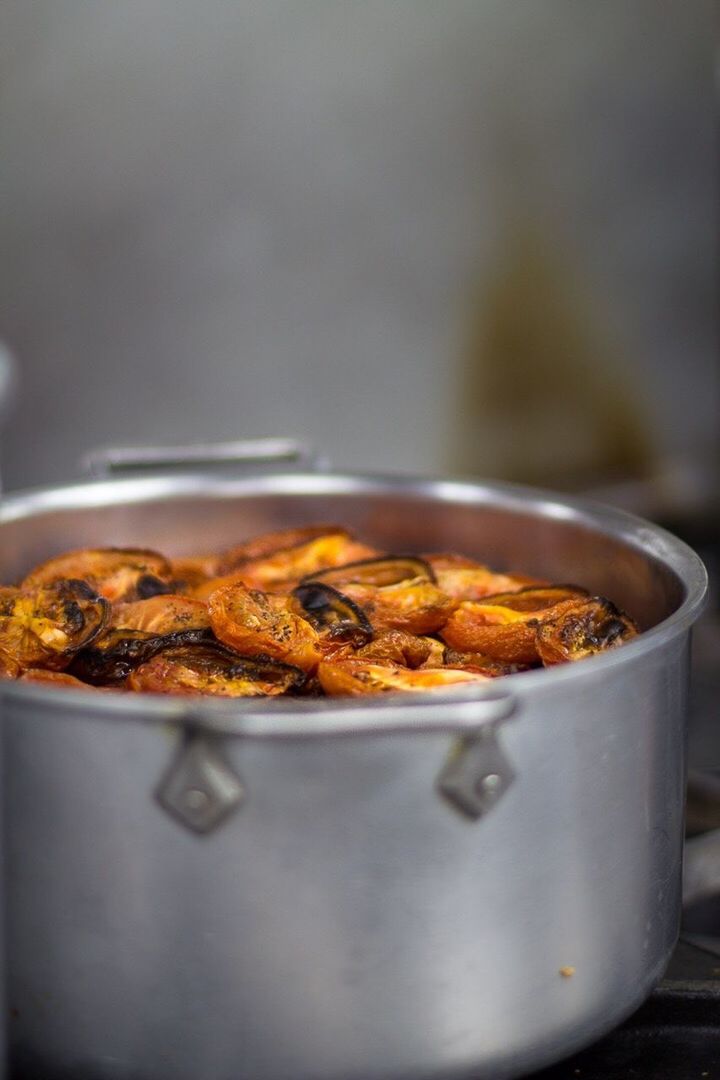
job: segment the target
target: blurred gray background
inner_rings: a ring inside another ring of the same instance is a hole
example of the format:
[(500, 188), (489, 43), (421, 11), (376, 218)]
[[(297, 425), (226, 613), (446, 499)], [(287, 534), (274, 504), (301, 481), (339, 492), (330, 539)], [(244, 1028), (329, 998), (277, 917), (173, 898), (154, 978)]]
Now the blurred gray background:
[(302, 2), (234, 0), (5, 0), (0, 13), (0, 331), (20, 362), (21, 390), (3, 440), (4, 480), (12, 487), (74, 477), (80, 452), (100, 443), (158, 442), (284, 434), (307, 438), (342, 468), (428, 472), (468, 472), (573, 485), (651, 472), (668, 460), (709, 461), (717, 445), (718, 409), (714, 314), (715, 166), (712, 3), (708, 0), (313, 0)]

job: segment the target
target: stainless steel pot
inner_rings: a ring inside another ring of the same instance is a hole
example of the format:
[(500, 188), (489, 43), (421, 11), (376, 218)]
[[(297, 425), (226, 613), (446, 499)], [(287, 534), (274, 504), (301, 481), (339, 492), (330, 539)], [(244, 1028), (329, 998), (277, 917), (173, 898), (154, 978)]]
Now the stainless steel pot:
[(82, 545), (145, 545), (177, 553), (216, 548), (276, 526), (338, 520), (393, 551), (454, 550), (560, 581), (579, 581), (630, 610), (647, 632), (615, 652), (574, 665), (504, 678), (471, 697), (313, 704), (193, 701), (55, 691), (13, 682), (2, 686), (11, 1075), (86, 1080), (364, 1080), (516, 1077), (593, 1040), (634, 1010), (662, 974), (678, 932), (683, 813), (684, 735), (690, 627), (702, 607), (707, 578), (694, 552), (659, 528), (619, 512), (510, 486), (304, 473), (242, 478), (205, 474), (106, 480), (8, 497), (0, 513), (2, 580), (10, 580), (52, 553)]

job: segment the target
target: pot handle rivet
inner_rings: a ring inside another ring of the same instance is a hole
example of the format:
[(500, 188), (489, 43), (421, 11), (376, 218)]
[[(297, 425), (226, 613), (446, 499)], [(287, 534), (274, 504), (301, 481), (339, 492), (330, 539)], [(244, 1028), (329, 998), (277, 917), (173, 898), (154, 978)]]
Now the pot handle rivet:
[(244, 785), (209, 737), (191, 733), (179, 750), (160, 782), (156, 791), (156, 799), (164, 809), (185, 826), (196, 833), (204, 834), (214, 829), (240, 805), (245, 796)]
[(442, 796), (464, 815), (472, 819), (478, 819), (490, 811), (509, 787), (516, 775), (500, 744), (494, 725), (487, 725), (475, 734), (465, 736), (457, 740), (446, 763), (437, 778), (437, 787)]

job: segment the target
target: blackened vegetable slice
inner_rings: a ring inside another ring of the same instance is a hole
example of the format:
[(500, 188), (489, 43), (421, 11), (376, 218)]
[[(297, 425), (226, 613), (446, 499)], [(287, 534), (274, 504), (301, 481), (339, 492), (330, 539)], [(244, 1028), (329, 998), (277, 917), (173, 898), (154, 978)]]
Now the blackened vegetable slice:
[(333, 587), (323, 582), (309, 582), (298, 586), (293, 590), (292, 595), (299, 604), (305, 618), (320, 632), (326, 631), (336, 640), (348, 640), (359, 646), (368, 643), (373, 638), (373, 629), (365, 613), (359, 605)]
[(69, 670), (72, 675), (93, 685), (117, 685), (123, 682), (134, 669), (167, 647), (203, 643), (212, 637), (207, 629), (194, 629), (162, 635), (139, 631), (129, 631), (125, 629), (113, 629), (104, 634), (89, 648), (82, 650), (75, 658)]
[(544, 665), (548, 666), (582, 659), (618, 646), (637, 635), (639, 630), (631, 618), (606, 599), (595, 597), (577, 605), (557, 618), (544, 621), (537, 629), (537, 650)]

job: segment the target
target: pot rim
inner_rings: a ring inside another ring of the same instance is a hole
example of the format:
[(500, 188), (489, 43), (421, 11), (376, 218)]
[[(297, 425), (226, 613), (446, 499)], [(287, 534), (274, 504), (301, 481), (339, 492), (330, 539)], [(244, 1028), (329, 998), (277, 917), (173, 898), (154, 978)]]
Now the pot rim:
[[(438, 725), (421, 725), (434, 730), (470, 729), (488, 721), (486, 707), (497, 720), (513, 712), (515, 699), (541, 689), (545, 690), (627, 665), (687, 631), (700, 614), (707, 600), (708, 573), (698, 555), (685, 543), (662, 528), (622, 510), (583, 498), (506, 482), (349, 473), (283, 473), (246, 477), (197, 473), (96, 480), (61, 486), (29, 489), (5, 496), (0, 507), (0, 524), (31, 518), (46, 511), (96, 509), (123, 503), (136, 504), (196, 497), (225, 499), (266, 495), (382, 495), (493, 507), (517, 513), (533, 512), (540, 518), (564, 520), (616, 539), (670, 569), (682, 584), (685, 599), (672, 614), (619, 649), (572, 664), (491, 679), (486, 690), (460, 688), (452, 693), (389, 694), (370, 699), (274, 700), (191, 698), (49, 688), (10, 680), (3, 682), (0, 693), (25, 704), (51, 706), (60, 713), (87, 714), (116, 721), (118, 717), (153, 723), (172, 723), (224, 733), (260, 737), (302, 737), (414, 729), (413, 711), (426, 712), (430, 705), (438, 707)], [(457, 722), (441, 722), (440, 714), (452, 712)]]

